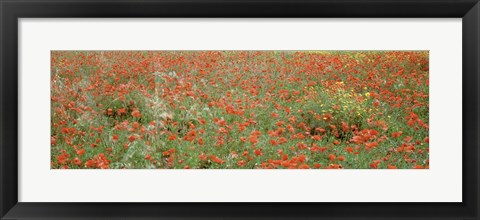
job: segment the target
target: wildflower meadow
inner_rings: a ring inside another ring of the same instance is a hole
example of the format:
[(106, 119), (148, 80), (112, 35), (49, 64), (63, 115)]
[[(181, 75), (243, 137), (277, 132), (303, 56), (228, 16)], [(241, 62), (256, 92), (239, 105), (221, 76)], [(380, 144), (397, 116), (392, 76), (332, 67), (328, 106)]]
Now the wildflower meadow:
[(429, 51), (51, 51), (51, 169), (353, 169), (429, 169)]

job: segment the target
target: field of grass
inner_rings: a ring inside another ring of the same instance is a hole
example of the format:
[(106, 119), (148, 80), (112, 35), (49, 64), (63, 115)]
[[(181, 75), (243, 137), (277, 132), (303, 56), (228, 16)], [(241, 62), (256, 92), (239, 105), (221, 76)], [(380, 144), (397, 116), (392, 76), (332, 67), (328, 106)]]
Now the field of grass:
[(51, 51), (51, 169), (90, 169), (248, 169), (267, 168), (288, 169), (292, 168), (333, 169), (408, 169), (429, 167), (429, 53), (424, 51), (218, 51)]

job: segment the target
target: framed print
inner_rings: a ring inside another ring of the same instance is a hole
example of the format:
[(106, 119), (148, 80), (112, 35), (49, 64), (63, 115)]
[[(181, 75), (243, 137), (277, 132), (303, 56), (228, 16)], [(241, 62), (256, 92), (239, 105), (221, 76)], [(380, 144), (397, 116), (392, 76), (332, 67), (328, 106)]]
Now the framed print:
[(0, 111), (1, 139), (1, 219), (97, 219), (102, 218), (151, 219), (218, 218), (259, 219), (285, 218), (298, 219), (361, 219), (370, 218), (403, 219), (478, 219), (478, 44), (479, 6), (477, 1), (300, 1), (146, 1), (2, 1), (1, 80)]

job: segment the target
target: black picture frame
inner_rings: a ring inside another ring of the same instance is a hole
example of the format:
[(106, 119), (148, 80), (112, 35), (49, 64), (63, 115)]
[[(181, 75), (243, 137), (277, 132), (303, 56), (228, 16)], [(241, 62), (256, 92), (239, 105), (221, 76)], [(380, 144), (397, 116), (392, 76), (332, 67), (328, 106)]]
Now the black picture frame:
[[(141, 0), (96, 1), (92, 0), (0, 0), (1, 32), (0, 50), (1, 54), (0, 95), (0, 219), (190, 219), (194, 218), (203, 219), (479, 219), (479, 163), (480, 157), (478, 148), (479, 102), (479, 32), (480, 6), (477, 0), (256, 0)], [(463, 202), (459, 203), (30, 203), (18, 202), (18, 65), (18, 18), (59, 18), (77, 18), (164, 17), (210, 17), (214, 18), (237, 17), (271, 17), (321, 17), (418, 18), (438, 18), (451, 17), (462, 18), (463, 70), (462, 76), (463, 126), (462, 140), (463, 156), (462, 172), (463, 180)]]

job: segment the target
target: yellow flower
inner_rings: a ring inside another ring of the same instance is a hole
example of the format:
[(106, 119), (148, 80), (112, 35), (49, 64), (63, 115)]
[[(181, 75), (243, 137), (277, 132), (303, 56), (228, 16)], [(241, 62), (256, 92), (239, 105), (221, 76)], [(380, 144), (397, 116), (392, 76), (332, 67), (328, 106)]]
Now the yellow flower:
[(370, 93), (368, 92), (364, 94), (366, 95), (364, 96), (369, 97), (370, 95)]

